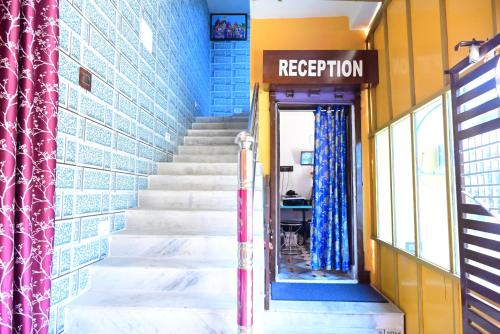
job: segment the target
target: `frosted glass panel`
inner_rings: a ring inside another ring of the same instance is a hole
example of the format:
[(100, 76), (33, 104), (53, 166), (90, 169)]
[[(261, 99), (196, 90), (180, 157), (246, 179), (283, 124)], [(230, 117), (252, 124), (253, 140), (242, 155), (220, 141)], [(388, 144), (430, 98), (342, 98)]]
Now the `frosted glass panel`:
[(396, 234), (395, 243), (397, 247), (413, 254), (415, 253), (414, 212), (413, 185), (412, 151), (411, 130), (411, 121), (408, 116), (393, 125), (391, 133), (392, 137), (393, 184), (394, 221)]
[(378, 238), (388, 243), (392, 243), (391, 202), (390, 164), (390, 157), (389, 134), (388, 129), (385, 129), (376, 134), (375, 140), (376, 150), (375, 165), (376, 163), (376, 176), (377, 198), (377, 211), (378, 233)]
[(419, 226), (420, 256), (425, 259), (447, 269), (450, 267), (449, 249), (447, 195), (444, 132), (442, 102), (440, 98), (415, 113), (415, 126), (416, 146), (418, 218)]

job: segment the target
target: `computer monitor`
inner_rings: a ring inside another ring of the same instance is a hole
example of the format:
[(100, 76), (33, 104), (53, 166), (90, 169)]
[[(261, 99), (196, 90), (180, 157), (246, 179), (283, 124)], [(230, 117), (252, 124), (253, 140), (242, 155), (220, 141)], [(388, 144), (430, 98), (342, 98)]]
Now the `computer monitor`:
[(300, 164), (303, 165), (314, 165), (314, 152), (312, 151), (302, 151), (301, 153), (301, 157)]

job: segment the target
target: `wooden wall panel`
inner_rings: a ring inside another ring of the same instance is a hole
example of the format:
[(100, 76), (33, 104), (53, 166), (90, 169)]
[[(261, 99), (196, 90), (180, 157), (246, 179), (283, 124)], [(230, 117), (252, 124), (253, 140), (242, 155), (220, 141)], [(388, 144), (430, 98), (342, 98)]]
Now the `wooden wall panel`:
[(389, 79), (387, 76), (386, 59), (387, 55), (385, 41), (385, 28), (383, 24), (380, 24), (374, 34), (374, 48), (378, 50), (379, 60), (379, 83), (375, 89), (375, 94), (376, 106), (375, 111), (376, 125), (377, 129), (384, 127), (390, 121), (390, 114), (388, 98), (388, 89)]
[(405, 312), (405, 334), (419, 334), (419, 308), (418, 279), (417, 268), (418, 264), (414, 260), (407, 256), (401, 254), (397, 256), (398, 260), (398, 271), (399, 307)]
[(426, 334), (432, 334), (455, 333), (453, 285), (451, 279), (445, 276), (441, 273), (423, 266), (422, 269), (422, 302), (423, 308), (422, 312), (423, 320), (423, 332)]
[(396, 261), (397, 261), (395, 252), (388, 247), (381, 245), (380, 248), (380, 262), (381, 260), (380, 269), (380, 289), (387, 297), (393, 301), (396, 301), (397, 294), (396, 289)]
[(387, 9), (388, 33), (388, 52), (390, 59), (390, 78), (392, 102), (392, 107), (393, 117), (398, 117), (407, 111), (411, 106), (410, 78), (409, 61), (407, 21), (406, 8), (406, 0), (392, 0)]
[(442, 57), (441, 28), (440, 19), (440, 8), (438, 0), (411, 0), (411, 19), (413, 46), (415, 85), (415, 95), (417, 104), (437, 93), (443, 87), (444, 77), (444, 71)]
[(496, 17), (494, 18), (496, 25), (496, 29), (494, 33), (496, 34), (500, 33), (500, 2), (497, 0), (492, 0), (493, 5), (495, 6), (495, 10), (493, 14)]

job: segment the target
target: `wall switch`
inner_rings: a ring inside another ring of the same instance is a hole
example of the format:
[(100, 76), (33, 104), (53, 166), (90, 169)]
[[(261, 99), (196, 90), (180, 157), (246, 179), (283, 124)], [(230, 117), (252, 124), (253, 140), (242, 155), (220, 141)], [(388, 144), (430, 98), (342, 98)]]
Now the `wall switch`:
[(293, 166), (280, 166), (280, 172), (293, 172)]
[(92, 74), (86, 68), (80, 67), (79, 70), (79, 85), (83, 88), (88, 91), (91, 91), (92, 89)]

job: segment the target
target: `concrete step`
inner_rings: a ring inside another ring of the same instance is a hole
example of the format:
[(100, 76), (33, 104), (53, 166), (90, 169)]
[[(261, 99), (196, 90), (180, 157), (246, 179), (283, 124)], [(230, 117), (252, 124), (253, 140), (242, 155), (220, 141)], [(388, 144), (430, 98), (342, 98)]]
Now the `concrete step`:
[(206, 146), (184, 145), (178, 147), (178, 154), (181, 155), (232, 155), (237, 156), (239, 149), (237, 145), (233, 144), (234, 145), (220, 145)]
[(184, 138), (184, 145), (210, 146), (213, 145), (228, 145), (237, 146), (235, 142), (236, 136), (204, 136), (206, 137), (198, 136), (188, 136)]
[[(335, 329), (339, 329), (338, 333), (349, 333), (347, 330), (351, 329), (355, 333), (373, 333), (374, 330), (383, 333), (404, 333), (404, 315), (394, 304), (390, 303), (348, 302), (325, 302), (303, 301), (280, 301), (272, 300), (270, 311), (265, 313), (265, 323), (273, 324), (274, 328), (293, 329), (315, 329), (311, 332), (318, 333), (322, 333), (326, 328), (333, 331), (329, 333), (337, 333)], [(320, 323), (317, 319), (321, 319)]]
[(113, 291), (105, 291), (91, 290), (68, 306), (67, 318), (68, 322), (64, 332), (71, 334), (149, 334), (155, 333), (170, 334), (236, 333), (236, 298), (222, 294), (171, 292)]
[(266, 326), (264, 328), (263, 334), (274, 334), (278, 333), (295, 334), (313, 333), (316, 334), (384, 334), (390, 332), (386, 332), (379, 330), (375, 329), (359, 328), (321, 328), (320, 324), (315, 327), (290, 327), (292, 326), (287, 327), (281, 326), (279, 327), (275, 326), (271, 323), (266, 323)]
[[(184, 175), (186, 176), (178, 175), (153, 175), (149, 177), (149, 189), (154, 190), (237, 190), (238, 183), (238, 179), (236, 175)], [(262, 182), (256, 182), (255, 190), (262, 190)]]
[(209, 259), (204, 259), (164, 258), (110, 257), (91, 267), (92, 286), (94, 290), (108, 291), (112, 290), (177, 292), (194, 293), (202, 293), (208, 291), (215, 294), (233, 295), (237, 292), (236, 278), (236, 266), (234, 261)]
[(158, 174), (163, 175), (237, 175), (237, 162), (229, 163), (186, 163), (177, 162), (173, 163), (158, 163)]
[[(172, 163), (158, 163), (158, 174), (163, 175), (237, 175), (237, 163), (198, 163), (188, 162), (184, 163), (180, 162)], [(256, 175), (262, 175), (262, 164), (258, 163), (256, 165)]]
[(241, 131), (246, 130), (247, 128), (247, 123), (245, 122), (228, 122), (222, 123), (224, 122), (216, 123), (193, 123), (192, 125), (192, 129), (197, 129), (201, 130), (202, 129), (237, 129)]
[(190, 155), (184, 154), (180, 155), (174, 155), (173, 160), (175, 162), (186, 162), (207, 163), (236, 163), (238, 158), (237, 154), (192, 154)]
[(242, 131), (238, 129), (223, 129), (219, 130), (215, 129), (200, 130), (194, 129), (189, 129), (188, 132), (188, 137), (233, 137), (233, 139)]
[[(141, 334), (160, 333), (189, 334), (222, 333), (226, 334), (237, 333), (236, 322), (236, 298), (230, 295), (207, 293), (127, 291), (112, 290), (104, 291), (92, 289), (67, 307), (67, 316), (68, 322), (64, 332), (71, 334)], [(319, 313), (312, 309), (299, 312), (282, 312), (286, 323), (276, 322), (275, 311), (264, 312), (263, 326), (265, 334), (299, 334), (303, 333), (332, 334), (371, 334), (404, 333), (403, 315), (389, 309), (383, 310), (385, 303), (348, 303), (353, 304), (337, 312)], [(373, 311), (363, 311), (371, 308)], [(304, 322), (305, 316), (309, 318)]]
[(209, 117), (196, 117), (195, 119), (195, 123), (217, 123), (238, 122), (248, 122), (248, 115), (243, 115), (245, 116), (231, 116), (227, 117), (223, 116)]
[[(165, 235), (140, 233), (140, 232), (123, 231), (112, 236), (110, 242), (110, 257), (117, 257), (136, 258), (143, 259), (147, 258), (168, 259), (175, 259), (203, 261), (227, 261), (228, 265), (237, 266), (237, 243), (236, 234), (211, 236), (205, 235)], [(262, 268), (264, 256), (264, 237), (254, 232), (254, 268)]]
[(149, 178), (149, 189), (152, 190), (237, 190), (238, 181), (236, 175), (151, 175)]
[(178, 258), (198, 260), (222, 260), (232, 261), (236, 265), (237, 244), (235, 235), (218, 236), (198, 235), (170, 235), (146, 234), (141, 232), (123, 231), (112, 236), (110, 243), (110, 256), (117, 257), (159, 258)]
[[(227, 210), (232, 211), (237, 209), (237, 191), (226, 191), (218, 190), (214, 191), (192, 190), (181, 191), (159, 190), (140, 190), (138, 194), (138, 207), (142, 209), (154, 209), (209, 210)], [(261, 191), (255, 191), (254, 204), (256, 210), (262, 211), (263, 200)]]
[[(213, 211), (173, 210), (146, 210), (136, 209), (126, 211), (127, 219), (127, 232), (132, 233), (174, 235), (178, 234), (183, 235), (228, 236), (232, 236), (236, 235), (237, 221), (237, 214), (232, 211)], [(253, 219), (255, 233), (262, 233), (263, 227), (263, 214), (254, 214)]]

